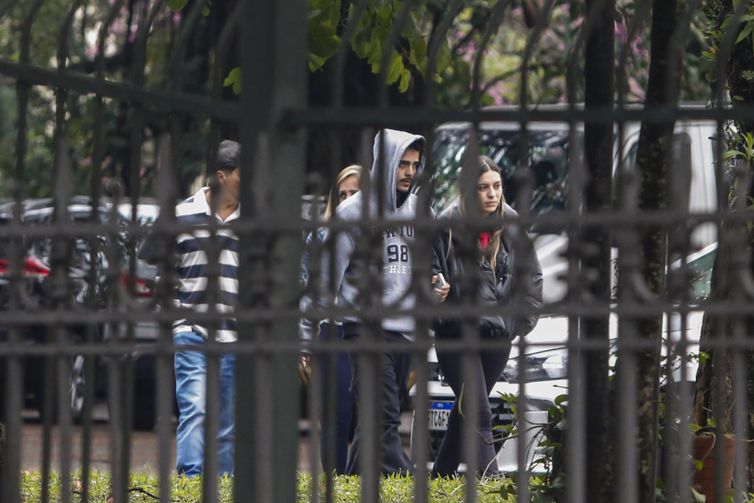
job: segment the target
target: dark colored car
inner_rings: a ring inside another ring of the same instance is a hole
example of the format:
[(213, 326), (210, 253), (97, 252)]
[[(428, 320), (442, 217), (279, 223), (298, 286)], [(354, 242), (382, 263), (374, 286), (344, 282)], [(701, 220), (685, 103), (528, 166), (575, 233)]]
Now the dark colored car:
[[(23, 291), (14, 309), (29, 312), (38, 312), (43, 315), (60, 304), (64, 309), (82, 312), (82, 320), (86, 319), (85, 313), (103, 309), (105, 305), (108, 240), (99, 236), (58, 238), (47, 237), (25, 237), (16, 241), (22, 261), (20, 265)], [(58, 363), (64, 360), (68, 370), (67, 395), (71, 416), (76, 422), (82, 418), (87, 387), (101, 383), (101, 379), (87, 380), (87, 364), (97, 368), (96, 360), (80, 354), (74, 354), (65, 360), (28, 354), (22, 358), (24, 373), (24, 406), (37, 409), (42, 417), (49, 413), (56, 419), (58, 410), (56, 389), (47, 389), (49, 384), (58, 382)], [(102, 331), (100, 325), (84, 322), (67, 325), (57, 325), (43, 320), (39, 323), (25, 323), (16, 327), (23, 344), (35, 345), (61, 341), (67, 344), (76, 344), (88, 341), (102, 341)], [(48, 199), (23, 201), (21, 220), (24, 225), (45, 225), (53, 222), (53, 202)], [(10, 280), (12, 256), (8, 237), (0, 239), (0, 310), (11, 309)], [(91, 205), (76, 197), (67, 208), (71, 226), (91, 219)], [(67, 271), (64, 281), (64, 288), (53, 284), (53, 249), (64, 257)], [(7, 341), (11, 334), (11, 327), (0, 324), (0, 343)], [(7, 224), (10, 217), (6, 214), (0, 218), (0, 225)], [(105, 218), (106, 209), (102, 207), (100, 218)], [(91, 274), (93, 265), (96, 277), (92, 281)], [(3, 368), (1, 379), (5, 380), (6, 374)], [(102, 393), (101, 386), (94, 391)], [(44, 391), (49, 391), (47, 399)]]
[[(39, 258), (29, 254), (24, 244), (18, 241), (17, 245), (21, 248), (19, 255), (21, 260), (20, 269), (21, 293), (20, 297), (21, 309), (28, 311), (39, 310), (44, 300), (44, 285), (50, 271)], [(45, 373), (44, 360), (39, 357), (26, 356), (21, 359), (23, 367), (23, 388), (24, 406), (37, 408), (42, 413), (43, 382)], [(10, 238), (2, 237), (0, 241), (0, 311), (7, 312), (12, 306), (11, 283), (12, 263)], [(42, 343), (48, 339), (47, 329), (42, 325), (28, 325), (16, 326), (19, 339), (26, 345)], [(0, 358), (0, 379), (3, 398), (7, 395), (6, 386), (10, 384), (15, 386), (19, 383), (6, 383), (6, 358)], [(0, 321), (0, 344), (7, 343), (11, 336), (12, 327)], [(10, 219), (8, 215), (0, 215), (0, 226), (6, 225)], [(4, 410), (5, 400), (3, 399), (0, 409)]]

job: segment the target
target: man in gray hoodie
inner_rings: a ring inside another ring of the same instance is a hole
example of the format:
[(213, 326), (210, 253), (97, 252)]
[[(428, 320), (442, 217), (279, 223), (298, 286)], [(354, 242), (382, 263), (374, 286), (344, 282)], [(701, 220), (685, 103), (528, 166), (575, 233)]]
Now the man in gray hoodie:
[[(374, 142), (374, 162), (371, 174), (371, 192), (367, 195), (362, 192), (350, 198), (337, 207), (335, 219), (357, 222), (366, 214), (370, 218), (406, 221), (415, 218), (417, 205), (414, 182), (424, 166), (423, 150), (426, 140), (421, 136), (386, 128), (376, 135)], [(358, 309), (368, 292), (363, 292), (364, 276), (374, 270), (375, 264), (368, 260), (368, 253), (357, 253), (357, 248), (368, 243), (369, 239), (361, 239), (368, 229), (356, 228), (347, 231), (331, 232), (326, 239), (335, 241), (325, 245), (319, 275), (318, 292), (305, 294), (301, 302), (303, 315), (316, 304), (318, 308), (328, 307), (334, 297), (337, 306), (349, 308), (350, 313), (342, 318), (346, 337), (356, 337), (363, 321), (358, 315)], [(380, 321), (383, 341), (394, 343), (412, 341), (415, 328), (415, 318), (409, 314), (415, 305), (415, 294), (411, 291), (412, 273), (411, 244), (414, 240), (414, 227), (406, 222), (382, 231), (382, 280), (381, 305), (396, 311), (396, 316), (383, 317)], [(407, 474), (413, 472), (413, 465), (403, 450), (398, 430), (400, 423), (400, 404), (405, 395), (411, 357), (408, 352), (396, 350), (384, 350), (382, 361), (382, 396), (381, 471), (385, 474)], [(360, 428), (359, 423), (349, 452), (346, 470), (348, 474), (359, 474)], [(300, 324), (300, 335), (305, 344), (318, 336), (319, 324), (315, 319), (303, 318)], [(353, 382), (358, 404), (359, 386), (359, 374), (355, 355), (351, 355)], [(449, 285), (434, 291), (437, 298), (442, 301), (447, 296)], [(330, 271), (329, 250), (334, 250), (334, 270)], [(331, 284), (335, 290), (326, 291)]]

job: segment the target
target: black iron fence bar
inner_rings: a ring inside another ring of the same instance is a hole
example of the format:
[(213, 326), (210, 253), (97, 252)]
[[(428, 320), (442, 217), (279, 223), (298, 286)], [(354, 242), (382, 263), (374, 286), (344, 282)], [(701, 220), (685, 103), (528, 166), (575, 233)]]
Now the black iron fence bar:
[[(60, 356), (54, 360), (57, 376), (49, 373), (50, 378), (47, 382), (48, 390), (56, 399), (51, 410), (56, 408), (59, 419), (60, 436), (60, 458), (61, 496), (63, 503), (68, 503), (71, 498), (72, 421), (69, 395), (72, 377), (67, 358)], [(54, 171), (56, 208), (55, 213), (55, 224), (59, 226), (67, 225), (67, 208), (64, 202), (69, 199), (73, 188), (71, 182), (73, 175), (67, 149), (67, 125), (66, 121), (68, 92), (65, 87), (56, 87), (55, 92), (55, 121), (53, 137), (57, 138)], [(57, 69), (63, 71), (66, 67), (69, 54), (68, 41), (74, 17), (81, 4), (81, 0), (75, 0), (71, 5), (59, 28), (57, 58)], [(53, 282), (60, 276), (59, 298), (54, 300), (55, 304), (65, 306), (68, 302), (64, 285), (70, 282), (68, 271), (70, 257), (67, 252), (61, 261), (53, 258)], [(53, 331), (58, 342), (63, 343), (67, 340), (72, 340), (72, 333), (64, 326), (58, 326)], [(84, 432), (83, 437), (87, 437), (89, 432)], [(88, 478), (88, 472), (83, 475)]]
[[(101, 194), (101, 181), (102, 167), (105, 156), (105, 130), (103, 126), (105, 119), (105, 111), (104, 96), (95, 91), (93, 117), (92, 160), (92, 167), (90, 183), (92, 202), (92, 222), (99, 222), (99, 205)], [(95, 59), (95, 72), (94, 79), (101, 85), (105, 85), (105, 47), (107, 36), (125, 0), (115, 0), (109, 8), (97, 33), (97, 53)], [(112, 398), (110, 402), (111, 423), (117, 423), (123, 420), (123, 415), (116, 414), (119, 410), (115, 396), (115, 382), (109, 378), (112, 372), (109, 367), (107, 396)], [(87, 501), (89, 485), (89, 462), (88, 447), (83, 450), (83, 478), (82, 497), (83, 501)], [(91, 405), (88, 403), (85, 420), (85, 428), (91, 425)], [(109, 444), (111, 458), (116, 453), (115, 442), (111, 437)], [(87, 380), (89, 397), (93, 397), (94, 392), (91, 380)], [(93, 235), (94, 253), (98, 253), (98, 242), (97, 235)], [(88, 446), (90, 433), (86, 429), (82, 441)], [(94, 278), (96, 274), (96, 264), (93, 260), (90, 278)], [(112, 294), (107, 297), (112, 306), (117, 302), (116, 296)], [(99, 328), (89, 326), (88, 331), (95, 334)], [(89, 366), (93, 367), (93, 356), (87, 355), (89, 359)], [(114, 323), (105, 323), (110, 327), (115, 327)], [(92, 367), (88, 377), (94, 374)]]
[[(160, 448), (159, 459), (159, 476), (161, 489), (160, 494), (160, 503), (170, 503), (171, 497), (169, 487), (171, 467), (170, 465), (173, 427), (172, 423), (173, 405), (176, 398), (176, 392), (173, 385), (174, 370), (172, 349), (173, 345), (172, 324), (166, 321), (159, 324), (155, 372), (157, 383), (157, 431)], [(160, 217), (153, 225), (152, 231), (170, 237), (169, 229), (175, 224), (175, 189), (176, 157), (171, 154), (176, 150), (168, 136), (163, 136), (158, 147), (157, 168), (157, 181), (160, 188)], [(170, 289), (164, 287), (165, 275), (163, 273), (156, 286), (156, 304), (163, 310), (172, 305), (173, 301)], [(170, 251), (174, 249), (174, 239), (167, 244), (167, 249), (158, 266), (160, 271), (168, 271), (173, 262)]]
[(181, 93), (175, 94), (155, 89), (139, 87), (131, 83), (117, 82), (101, 79), (70, 70), (61, 71), (41, 67), (26, 63), (18, 63), (0, 58), (0, 74), (23, 82), (29, 85), (52, 87), (62, 86), (72, 91), (84, 94), (96, 94), (101, 97), (132, 103), (140, 103), (160, 112), (179, 111), (194, 114), (200, 114), (229, 121), (237, 121), (241, 118), (238, 105), (227, 101), (218, 101), (193, 94)]
[[(668, 356), (664, 370), (666, 376), (673, 376), (674, 365), (680, 365), (680, 379), (678, 383), (669, 378), (665, 390), (666, 406), (665, 425), (677, 420), (678, 429), (666, 428), (667, 436), (666, 447), (660, 455), (668, 461), (661, 476), (665, 481), (665, 495), (668, 500), (686, 500), (690, 497), (691, 473), (688, 460), (691, 448), (691, 439), (684, 432), (690, 431), (692, 408), (692, 399), (686, 387), (689, 380), (687, 367), (690, 361), (689, 348), (689, 322), (687, 313), (679, 314), (679, 325), (680, 331), (678, 341), (663, 340), (667, 355), (676, 355), (675, 359)], [(667, 287), (667, 297), (676, 301), (685, 309), (694, 302), (689, 289), (684, 287), (690, 277), (688, 258), (692, 250), (691, 234), (682, 230), (676, 233), (671, 227), (668, 237), (668, 253), (670, 257), (680, 256), (679, 274), (677, 278), (669, 277)], [(686, 188), (691, 182), (690, 166), (680, 166), (670, 174), (669, 184), (678, 183), (678, 192), (686, 194)], [(685, 198), (671, 197), (672, 208), (689, 215), (689, 203)], [(670, 332), (670, 318), (675, 313), (667, 312), (666, 329)]]
[[(46, 345), (37, 347), (25, 347), (21, 344), (5, 344), (0, 353), (4, 356), (45, 356), (61, 354), (70, 356), (78, 354), (89, 355), (113, 356), (125, 353), (136, 352), (143, 354), (157, 354), (172, 353), (177, 350), (171, 348), (164, 350), (153, 344), (133, 344), (123, 343), (103, 345), (89, 343), (83, 344)], [(278, 344), (271, 342), (227, 343), (228, 347), (206, 349), (206, 353), (213, 354), (231, 351), (241, 354), (262, 353), (295, 353), (301, 350), (300, 345), (294, 343)], [(364, 343), (317, 343), (311, 346), (312, 354), (338, 353), (358, 348), (366, 352), (385, 350), (400, 350), (408, 347), (404, 344), (385, 343), (381, 345), (374, 342)], [(453, 341), (435, 341), (435, 346), (450, 351), (456, 351), (470, 346), (479, 350), (500, 349), (500, 343), (481, 340), (468, 343)], [(585, 340), (572, 344), (537, 342), (530, 342), (528, 346), (533, 349), (541, 347), (548, 348), (573, 347), (577, 349), (599, 350), (604, 349), (605, 345)], [(750, 341), (710, 341), (708, 346), (712, 349), (728, 348), (732, 350), (742, 350), (751, 346)], [(658, 343), (631, 340), (622, 342), (624, 348), (639, 350), (655, 347)], [(415, 342), (410, 345), (410, 351), (425, 351), (433, 347), (431, 343), (421, 343)], [(691, 342), (684, 346), (677, 342), (674, 347), (678, 350), (695, 347)], [(205, 346), (186, 345), (185, 349), (197, 351)]]
[[(466, 477), (474, 477), (481, 470), (487, 470), (479, 465), (479, 442), (476, 437), (481, 407), (476, 398), (483, 394), (479, 388), (487, 384), (474, 376), (474, 362), (481, 360), (481, 353), (467, 352), (461, 355), (461, 375), (463, 376), (464, 390), (472, 399), (462, 405), (467, 415), (463, 423), (461, 438), (463, 443), (462, 458), (466, 464)], [(479, 110), (481, 97), (480, 82), (481, 70), (487, 50), (504, 18), (503, 14), (509, 3), (501, 1), (495, 5), (484, 31), (472, 65), (471, 107), (473, 111)], [(471, 131), (470, 148), (466, 153), (464, 163), (474, 163), (477, 156), (481, 154), (476, 140), (480, 124), (474, 123)], [(461, 338), (471, 347), (479, 338), (475, 322), (465, 320), (461, 328)], [(475, 194), (474, 186), (476, 181), (462, 172), (459, 182), (460, 191), (463, 197), (470, 201)], [(477, 497), (475, 484), (468, 483), (465, 487), (465, 501), (475, 502)], [(522, 145), (521, 152), (528, 151), (528, 139), (525, 123), (521, 123), (522, 135), (521, 141)], [(528, 490), (528, 481), (517, 488), (517, 498), (526, 497)], [(477, 302), (477, 292), (473, 291), (465, 300), (465, 304)], [(471, 259), (467, 258), (464, 267), (476, 271)], [(524, 94), (526, 76), (522, 75), (521, 87)], [(524, 60), (532, 39), (527, 38)], [(479, 214), (473, 211), (473, 216), (478, 218)], [(464, 239), (471, 234), (464, 234)], [(515, 159), (518, 164), (521, 159)]]
[[(306, 5), (299, 2), (244, 2), (242, 14), (244, 29), (240, 30), (241, 48), (242, 94), (240, 110), (244, 117), (239, 123), (243, 148), (241, 172), (241, 221), (266, 219), (275, 214), (292, 220), (299, 218), (300, 208), (290, 202), (300, 200), (303, 189), (305, 133), (285, 134), (275, 128), (272, 118), (286, 107), (306, 104), (306, 67), (299, 63), (306, 60)], [(236, 493), (263, 503), (294, 500), (296, 490), (297, 408), (281, 397), (294, 395), (298, 387), (295, 355), (272, 355), (268, 359), (261, 355), (251, 358), (241, 357), (237, 360), (236, 377), (247, 385), (238, 388), (236, 396), (236, 424), (244, 426), (236, 429), (236, 443), (246, 448), (237, 450), (234, 486)], [(295, 304), (302, 242), (299, 234), (276, 241), (269, 239), (277, 234), (273, 231), (255, 236), (239, 234), (239, 262), (248, 266), (239, 271), (239, 306), (276, 309)], [(296, 341), (297, 321), (276, 318), (266, 328), (241, 322), (239, 335), (250, 340), (268, 338), (280, 343)], [(270, 381), (275, 383), (277, 393), (272, 394)], [(274, 448), (264, 451), (270, 442)], [(268, 463), (257, 462), (266, 458)], [(275, 262), (268, 261), (271, 254)]]
[[(521, 61), (518, 99), (523, 109), (529, 104), (529, 76), (528, 67), (537, 42), (543, 33), (554, 5), (554, 0), (546, 0), (542, 5), (538, 16), (528, 34)], [(516, 455), (518, 469), (516, 475), (516, 500), (520, 503), (528, 502), (530, 490), (529, 468), (526, 462), (526, 445), (528, 436), (524, 428), (523, 434), (518, 443)], [(526, 425), (527, 395), (526, 389), (527, 373), (527, 367), (525, 363), (526, 339), (522, 338), (518, 341), (519, 351), (519, 369), (523, 370), (518, 386), (517, 411), (517, 420), (519, 425)], [(525, 169), (529, 163), (527, 154), (529, 147), (528, 124), (531, 118), (523, 116), (520, 120), (522, 135), (521, 141), (522, 145), (516, 162), (519, 169)], [(524, 182), (524, 190), (519, 190), (515, 202), (522, 209), (520, 213), (526, 217), (531, 213), (530, 208), (532, 184), (531, 176), (528, 172)], [(515, 275), (521, 275), (520, 265), (517, 270), (511, 272)]]
[[(309, 422), (309, 427), (306, 434), (309, 441), (308, 461), (310, 467), (311, 483), (310, 487), (311, 503), (320, 503), (320, 457), (322, 461), (322, 466), (325, 477), (325, 502), (332, 500), (333, 480), (333, 473), (336, 462), (334, 458), (337, 445), (334, 417), (337, 406), (336, 402), (337, 398), (331, 388), (326, 390), (323, 386), (335, 382), (334, 377), (337, 354), (323, 356), (322, 358), (312, 355), (314, 371), (312, 370), (307, 392), (307, 415)], [(328, 338), (335, 337), (336, 327), (328, 325)]]
[[(126, 501), (128, 494), (131, 454), (131, 420), (135, 406), (134, 385), (135, 364), (132, 358), (127, 357), (109, 362), (111, 370), (110, 377), (115, 380), (110, 390), (118, 389), (119, 393), (109, 396), (110, 402), (118, 402), (122, 415), (121, 422), (111, 421), (110, 426), (111, 444), (114, 448), (110, 457), (116, 461), (110, 465), (113, 491), (116, 501)], [(131, 221), (135, 223), (138, 215), (137, 211), (141, 190), (142, 144), (144, 140), (145, 106), (140, 102), (132, 103), (127, 115), (128, 139), (128, 148), (127, 185), (124, 189), (131, 202)], [(140, 9), (136, 35), (132, 48), (132, 62), (129, 69), (128, 79), (135, 89), (143, 89), (146, 82), (146, 72), (148, 41), (150, 31), (158, 13), (163, 4), (163, 0), (158, 0), (150, 3), (145, 2)], [(127, 259), (127, 273), (126, 288), (131, 295), (135, 290), (136, 263), (135, 236), (128, 235), (126, 241), (126, 250), (123, 258)], [(125, 329), (126, 340), (130, 341), (135, 338), (135, 325), (127, 321)]]
[[(44, 429), (52, 427), (53, 415), (57, 413), (60, 433), (60, 476), (61, 498), (63, 503), (70, 501), (71, 480), (72, 424), (68, 396), (71, 376), (67, 358), (61, 355), (46, 358), (46, 365), (52, 368), (45, 368), (45, 403), (48, 413), (44, 418)], [(67, 142), (65, 138), (65, 90), (58, 90), (55, 128), (56, 146), (54, 165), (54, 189), (56, 204), (53, 220), (59, 226), (67, 225), (68, 209), (64, 202), (69, 198), (72, 191), (72, 174)], [(52, 243), (52, 252), (50, 257), (51, 273), (51, 304), (53, 308), (66, 309), (70, 304), (68, 289), (71, 283), (68, 272), (71, 260), (69, 243), (63, 240)], [(72, 328), (64, 325), (51, 327), (52, 340), (59, 344), (63, 344), (72, 339)], [(64, 61), (66, 57), (61, 57), (59, 61)]]
[[(439, 312), (436, 307), (426, 306), (418, 306), (410, 311), (399, 311), (389, 306), (378, 306), (357, 310), (343, 308), (335, 310), (313, 310), (307, 316), (313, 319), (326, 319), (343, 316), (365, 315), (377, 317), (403, 315), (413, 316), (417, 319), (431, 320), (440, 315), (463, 318), (497, 314), (535, 314), (565, 316), (572, 315), (591, 317), (612, 314), (623, 316), (653, 315), (668, 312), (675, 312), (683, 314), (691, 312), (703, 312), (719, 315), (727, 315), (745, 312), (751, 305), (751, 301), (707, 302), (694, 306), (683, 306), (660, 299), (649, 299), (644, 304), (586, 305), (578, 302), (557, 304), (557, 309), (552, 307), (544, 312), (522, 308), (514, 312), (511, 308), (502, 308), (497, 311), (484, 306), (470, 306), (465, 310), (454, 307)], [(103, 323), (113, 321), (133, 322), (153, 320), (159, 322), (168, 322), (185, 317), (187, 311), (179, 310), (152, 312), (146, 311), (138, 312), (76, 311), (62, 310), (38, 312), (34, 314), (22, 311), (8, 314), (3, 321), (4, 326), (10, 327), (37, 323), (71, 325), (81, 322), (84, 315), (87, 323)], [(267, 322), (277, 318), (290, 319), (298, 319), (302, 314), (293, 307), (276, 308), (272, 307), (268, 309), (252, 310), (240, 310), (234, 313), (234, 318), (247, 322)], [(205, 313), (192, 313), (192, 318), (199, 322), (214, 322), (218, 320), (218, 316)]]
[(637, 403), (637, 388), (634, 381), (637, 374), (636, 354), (628, 348), (623, 348), (629, 343), (633, 343), (636, 339), (636, 327), (634, 322), (625, 322), (618, 327), (618, 350), (620, 354), (616, 374), (618, 393), (624, 403), (629, 404), (629, 409), (622, 414), (618, 414), (617, 425), (617, 453), (616, 466), (617, 472), (616, 476), (617, 486), (621, 488), (617, 495), (619, 502), (632, 503), (638, 501), (637, 497), (638, 479), (637, 474), (638, 459), (636, 451), (636, 428), (637, 420), (633, 405)]
[[(579, 217), (566, 213), (549, 213), (545, 215), (519, 215), (514, 217), (492, 218), (489, 223), (496, 223), (526, 227), (536, 224), (545, 229), (566, 229), (568, 225), (580, 224), (584, 229), (617, 226), (632, 224), (638, 229), (655, 226), (671, 227), (680, 223), (686, 223), (696, 227), (705, 223), (728, 224), (739, 224), (754, 221), (754, 210), (743, 210), (739, 211), (719, 210), (711, 212), (683, 212), (676, 210), (661, 210), (644, 212), (616, 210), (585, 214)], [(0, 225), (0, 237), (56, 238), (63, 237), (93, 237), (107, 233), (124, 232), (136, 238), (144, 237), (150, 233), (150, 228), (138, 225), (102, 224), (83, 223), (61, 228), (49, 224), (29, 225), (9, 223)], [(281, 235), (314, 230), (325, 227), (332, 231), (351, 231), (360, 227), (356, 223), (339, 220), (333, 220), (323, 223), (280, 218), (276, 215), (264, 220), (229, 222), (226, 228), (240, 234), (277, 231)], [(467, 218), (448, 220), (429, 218), (412, 220), (402, 219), (391, 220), (377, 217), (368, 220), (370, 228), (384, 230), (403, 225), (412, 225), (416, 230), (463, 229), (482, 229), (484, 224), (476, 220)], [(194, 225), (177, 223), (169, 230), (174, 234), (190, 232), (197, 229)]]
[[(16, 181), (19, 185), (20, 190), (13, 195), (21, 196), (24, 183), (26, 177), (25, 168), (25, 158), (28, 147), (28, 119), (27, 115), (31, 90), (31, 86), (28, 82), (16, 81), (17, 111), (18, 116), (17, 121), (16, 154), (14, 172)], [(19, 62), (23, 64), (30, 62), (31, 30), (37, 14), (42, 5), (42, 0), (36, 0), (26, 12), (20, 30), (20, 55)], [(19, 482), (16, 474), (12, 474), (10, 478), (12, 500), (20, 499), (19, 488), (15, 487)], [(49, 500), (49, 489), (44, 485), (41, 492), (41, 498), (44, 503)], [(49, 472), (43, 460), (42, 480), (43, 484), (49, 480)], [(49, 444), (49, 435), (43, 435), (43, 451)], [(21, 402), (17, 402), (13, 405), (18, 405), (19, 409), (8, 411), (14, 415), (20, 415), (20, 408)], [(23, 370), (23, 368), (13, 365), (10, 370)], [(20, 423), (18, 429), (12, 433), (20, 435)], [(8, 377), (20, 379), (23, 374)], [(42, 458), (47, 459), (48, 452), (44, 452)], [(16, 455), (20, 460), (20, 451)], [(12, 382), (24, 382), (20, 380)], [(17, 289), (14, 294), (21, 290)]]
[[(331, 356), (318, 359), (322, 361), (328, 361), (328, 373), (320, 383), (316, 380), (312, 384), (318, 388), (311, 395), (310, 405), (315, 412), (309, 416), (312, 423), (312, 430), (317, 431), (317, 421), (320, 417), (318, 406), (323, 402), (321, 395), (328, 397), (321, 413), (323, 438), (314, 434), (310, 443), (310, 449), (324, 449), (326, 459), (330, 460), (331, 464), (325, 467), (325, 503), (332, 503), (335, 499), (334, 467), (337, 447), (335, 416), (337, 409), (336, 402), (339, 398), (331, 390), (327, 393), (322, 393), (320, 386), (335, 382), (335, 369), (337, 352)], [(368, 0), (357, 0), (353, 6), (353, 10), (341, 35), (339, 47), (334, 56), (333, 74), (331, 82), (332, 90), (331, 107), (342, 108), (344, 100), (345, 65), (349, 47), (358, 24), (366, 11)], [(330, 185), (335, 179), (335, 173), (343, 166), (342, 153), (342, 141), (336, 130), (332, 131), (330, 136), (333, 147), (330, 151), (330, 166), (325, 172), (326, 177), (322, 192), (326, 194)], [(312, 452), (311, 459), (312, 493), (314, 503), (319, 501), (319, 484), (316, 453)], [(370, 185), (365, 172), (360, 179), (360, 189), (364, 190)], [(330, 326), (329, 340), (336, 337), (335, 328)], [(358, 159), (360, 165), (367, 169), (368, 163)], [(315, 352), (313, 357), (319, 356)]]
[[(14, 502), (20, 499), (21, 447), (21, 434), (22, 428), (21, 413), (24, 396), (23, 386), (15, 386), (10, 383), (23, 383), (24, 367), (21, 350), (18, 354), (7, 358), (7, 368), (3, 380), (3, 402), (0, 406), (5, 424), (5, 441), (2, 471), (2, 484), (0, 497), (4, 501)], [(9, 255), (12, 259), (9, 265), (10, 273), (8, 286), (10, 290), (8, 306), (11, 310), (18, 309), (22, 302), (20, 296), (22, 276), (20, 255), (22, 251), (18, 240), (10, 240), (8, 250)], [(16, 327), (8, 327), (8, 344), (22, 345), (20, 330)], [(19, 212), (13, 211), (13, 220), (17, 222), (20, 218)], [(14, 196), (18, 195), (17, 191)]]
[(731, 108), (721, 106), (707, 107), (701, 105), (693, 107), (687, 105), (646, 107), (628, 105), (624, 108), (583, 108), (582, 104), (570, 110), (567, 106), (543, 105), (536, 108), (526, 109), (514, 106), (488, 107), (477, 110), (442, 109), (438, 108), (414, 109), (408, 114), (403, 108), (349, 107), (345, 108), (311, 107), (304, 109), (287, 109), (282, 111), (280, 117), (280, 127), (284, 129), (306, 127), (329, 126), (409, 127), (456, 122), (465, 123), (504, 122), (553, 123), (587, 122), (599, 124), (615, 124), (633, 122), (661, 123), (670, 120), (692, 120), (737, 121), (749, 119), (754, 115), (754, 108), (744, 105)]
[[(732, 424), (735, 443), (733, 483), (734, 493), (734, 502), (739, 503), (745, 501), (745, 493), (744, 489), (747, 485), (746, 462), (748, 458), (748, 444), (747, 440), (749, 429), (748, 416), (751, 405), (747, 392), (748, 365), (745, 352), (737, 351), (732, 354), (733, 398), (733, 415)], [(733, 321), (733, 339), (745, 343), (747, 338), (746, 323), (743, 317), (736, 317)], [(718, 431), (718, 438), (722, 440), (715, 447), (718, 459), (724, 459), (723, 451), (725, 442), (723, 438), (726, 432)], [(722, 466), (719, 470), (721, 491), (718, 497), (724, 497), (726, 489), (723, 485)], [(719, 473), (715, 473), (716, 479)]]

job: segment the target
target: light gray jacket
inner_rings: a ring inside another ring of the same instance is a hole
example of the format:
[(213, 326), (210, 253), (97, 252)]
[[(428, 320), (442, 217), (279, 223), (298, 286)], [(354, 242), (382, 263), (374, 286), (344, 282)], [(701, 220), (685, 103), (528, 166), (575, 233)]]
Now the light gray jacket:
[[(365, 196), (363, 191), (346, 200), (336, 208), (335, 219), (356, 223), (355, 228), (339, 232), (328, 232), (322, 250), (318, 278), (310, 277), (310, 284), (300, 302), (303, 317), (299, 326), (299, 334), (302, 340), (309, 341), (316, 337), (319, 331), (319, 321), (306, 315), (314, 307), (322, 309), (332, 305), (333, 299), (337, 305), (358, 308), (362, 303), (361, 296), (372, 292), (360, 292), (360, 283), (369, 272), (375, 273), (377, 265), (366, 260), (370, 250), (359, 249), (368, 245), (367, 240), (362, 238), (364, 231), (357, 223), (364, 215)], [(415, 307), (415, 295), (410, 292), (412, 273), (411, 243), (414, 239), (414, 226), (402, 224), (383, 232), (381, 243), (382, 249), (382, 305), (390, 308), (397, 315), (383, 318), (381, 328), (403, 333), (405, 337), (411, 339), (416, 324), (412, 315), (399, 315)], [(376, 137), (374, 143), (374, 162), (371, 175), (369, 206), (366, 216), (370, 219), (378, 217), (377, 195), (380, 190), (383, 202), (383, 219), (410, 220), (416, 217), (417, 197), (412, 191), (400, 207), (397, 206), (396, 179), (399, 162), (408, 146), (417, 141), (424, 143), (424, 137), (400, 131), (384, 129)], [(343, 317), (342, 321), (361, 322), (357, 315)], [(334, 269), (330, 270), (330, 249), (335, 252)], [(425, 166), (423, 155), (417, 176)], [(329, 291), (330, 284), (334, 285), (334, 291)], [(381, 146), (381, 136), (385, 136)]]

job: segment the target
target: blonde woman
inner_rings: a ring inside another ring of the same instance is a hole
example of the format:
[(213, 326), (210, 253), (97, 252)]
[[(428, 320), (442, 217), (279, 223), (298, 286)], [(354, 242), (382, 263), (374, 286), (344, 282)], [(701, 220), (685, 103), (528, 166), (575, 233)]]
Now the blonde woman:
[[(351, 389), (351, 369), (347, 352), (326, 354), (319, 363), (324, 373), (322, 396), (323, 401), (321, 422), (322, 426), (321, 459), (324, 471), (345, 474), (349, 443), (353, 436), (354, 427), (355, 403), (354, 393)], [(359, 192), (360, 181), (362, 174), (361, 166), (354, 164), (346, 167), (338, 174), (328, 196), (327, 205), (323, 219), (327, 220), (332, 217), (338, 205)], [(341, 324), (330, 326), (325, 321), (320, 328), (321, 339), (327, 339), (333, 336), (339, 338), (343, 338), (343, 329)], [(320, 228), (309, 235), (307, 239), (307, 250), (315, 246), (314, 240), (321, 243), (325, 237), (326, 229)], [(301, 276), (304, 284), (308, 283), (308, 270), (309, 252), (307, 251), (302, 258)], [(334, 418), (332, 409), (328, 404), (333, 393), (335, 394), (335, 403)], [(335, 368), (335, 376), (327, 373)], [(334, 426), (334, 442), (330, 434)]]

